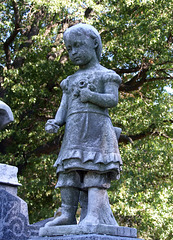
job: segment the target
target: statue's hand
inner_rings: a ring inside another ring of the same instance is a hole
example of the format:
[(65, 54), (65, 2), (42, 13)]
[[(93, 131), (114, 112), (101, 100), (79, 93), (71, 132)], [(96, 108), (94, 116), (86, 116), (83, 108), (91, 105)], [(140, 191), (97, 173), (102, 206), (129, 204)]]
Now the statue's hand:
[(48, 133), (57, 133), (59, 128), (59, 127), (55, 121), (55, 119), (49, 119), (46, 124), (45, 127), (45, 131)]
[(88, 88), (84, 88), (80, 90), (80, 96), (81, 102), (86, 103), (84, 102), (88, 102), (92, 93)]

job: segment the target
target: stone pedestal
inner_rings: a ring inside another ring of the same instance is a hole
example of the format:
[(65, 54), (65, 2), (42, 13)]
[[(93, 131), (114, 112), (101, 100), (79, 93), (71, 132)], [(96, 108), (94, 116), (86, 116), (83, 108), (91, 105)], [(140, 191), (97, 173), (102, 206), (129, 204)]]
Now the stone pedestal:
[(39, 237), (30, 238), (29, 240), (141, 240), (137, 238), (137, 231), (135, 228), (123, 227), (108, 225), (101, 224), (99, 225), (89, 225), (85, 226), (77, 225), (67, 225), (51, 227), (41, 227), (39, 231)]
[(83, 235), (74, 235), (64, 236), (48, 237), (37, 237), (31, 238), (28, 240), (141, 240), (143, 239), (135, 238), (128, 237), (114, 236), (107, 235), (91, 234), (87, 234)]
[(44, 227), (40, 228), (39, 232), (39, 236), (43, 236), (41, 237), (48, 236), (75, 235), (90, 234), (94, 234), (109, 235), (116, 236), (129, 237), (136, 238), (137, 236), (137, 230), (134, 228), (125, 227), (121, 227), (117, 226), (100, 224), (98, 225), (85, 225), (85, 226), (78, 224), (80, 225), (67, 225), (48, 227)]

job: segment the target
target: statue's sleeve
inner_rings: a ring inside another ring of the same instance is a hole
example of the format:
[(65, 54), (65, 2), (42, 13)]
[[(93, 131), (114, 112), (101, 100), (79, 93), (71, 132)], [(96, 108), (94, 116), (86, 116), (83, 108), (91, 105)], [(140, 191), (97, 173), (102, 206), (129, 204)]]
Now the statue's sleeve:
[(68, 91), (68, 81), (69, 80), (65, 79), (61, 82), (60, 86), (63, 92), (63, 93), (60, 105), (57, 112), (55, 116), (55, 120), (58, 125), (61, 126), (65, 124), (66, 120), (67, 111), (68, 105), (67, 107), (68, 103), (68, 93), (67, 95)]
[(62, 88), (63, 93), (67, 93), (68, 91), (68, 78), (64, 79), (60, 84), (61, 90)]
[(109, 83), (113, 83), (114, 84), (119, 88), (120, 85), (122, 81), (120, 76), (114, 71), (113, 70), (109, 70), (109, 71), (105, 73), (103, 80), (105, 85), (109, 85)]

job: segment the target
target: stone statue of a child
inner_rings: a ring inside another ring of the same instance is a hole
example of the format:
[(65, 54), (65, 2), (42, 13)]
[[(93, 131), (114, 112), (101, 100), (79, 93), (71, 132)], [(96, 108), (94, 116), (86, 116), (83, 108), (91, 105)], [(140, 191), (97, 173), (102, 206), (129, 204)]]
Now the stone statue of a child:
[(121, 80), (119, 76), (114, 71), (107, 69), (99, 64), (101, 56), (102, 46), (100, 35), (96, 29), (89, 25), (80, 23), (67, 29), (64, 34), (64, 41), (71, 60), (74, 64), (80, 66), (78, 71), (61, 82), (61, 86), (63, 94), (60, 106), (56, 114), (55, 119), (48, 120), (45, 130), (50, 133), (57, 132), (58, 127), (66, 124), (65, 132), (60, 152), (54, 166), (57, 167), (57, 171), (58, 181), (56, 187), (59, 187), (61, 191), (62, 206), (62, 214), (46, 224), (46, 226), (67, 225), (76, 224), (76, 218), (75, 218), (78, 202), (80, 202), (82, 209), (80, 221), (81, 225), (101, 224), (117, 225), (110, 208), (107, 193), (111, 180), (119, 178), (122, 161), (119, 153), (117, 137), (115, 129), (108, 114), (108, 108), (115, 107), (118, 102), (118, 90)]

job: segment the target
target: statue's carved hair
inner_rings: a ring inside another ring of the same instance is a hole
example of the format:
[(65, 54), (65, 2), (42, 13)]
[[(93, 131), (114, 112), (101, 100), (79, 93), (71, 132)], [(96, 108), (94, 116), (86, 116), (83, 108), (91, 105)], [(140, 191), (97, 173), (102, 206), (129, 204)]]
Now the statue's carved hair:
[(70, 33), (74, 32), (78, 34), (83, 34), (81, 35), (85, 34), (87, 36), (91, 37), (91, 38), (96, 40), (98, 44), (98, 45), (95, 50), (96, 52), (97, 57), (99, 61), (101, 60), (102, 44), (100, 35), (96, 29), (92, 26), (87, 24), (82, 23), (78, 23), (80, 24), (77, 24), (67, 29), (64, 33), (63, 39), (66, 40), (68, 37)]

